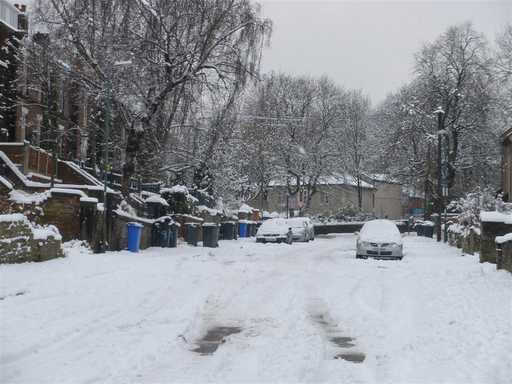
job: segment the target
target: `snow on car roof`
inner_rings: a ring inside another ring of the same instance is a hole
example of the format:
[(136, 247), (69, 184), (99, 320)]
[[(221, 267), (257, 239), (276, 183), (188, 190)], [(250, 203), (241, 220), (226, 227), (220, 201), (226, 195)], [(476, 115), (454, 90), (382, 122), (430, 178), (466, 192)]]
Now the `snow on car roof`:
[(385, 242), (394, 242), (399, 243), (402, 241), (400, 233), (395, 223), (389, 220), (379, 219), (381, 220), (374, 220), (366, 222), (361, 230), (360, 235), (360, 240), (364, 241)]

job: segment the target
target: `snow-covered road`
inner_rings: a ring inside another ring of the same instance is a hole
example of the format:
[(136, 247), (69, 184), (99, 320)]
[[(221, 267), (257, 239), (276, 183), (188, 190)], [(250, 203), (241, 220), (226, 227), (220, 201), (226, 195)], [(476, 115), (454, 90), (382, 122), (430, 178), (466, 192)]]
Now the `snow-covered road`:
[[(479, 264), (475, 256), (461, 256), (460, 251), (426, 238), (406, 237), (404, 244), (406, 255), (402, 261), (355, 260), (355, 236), (341, 235), (316, 239), (313, 243), (287, 245), (257, 244), (249, 240), (222, 242), (217, 250), (187, 247), (165, 250), (154, 248), (138, 254), (123, 252), (93, 255), (78, 247), (70, 248), (68, 258), (38, 264), (0, 265), (0, 383), (26, 383), (287, 382), (386, 383), (509, 383), (512, 376), (512, 274), (495, 270), (495, 265)], [(240, 327), (241, 331), (228, 337), (211, 356), (192, 352), (209, 329), (217, 326)], [(362, 363), (333, 358), (341, 354), (365, 359)]]

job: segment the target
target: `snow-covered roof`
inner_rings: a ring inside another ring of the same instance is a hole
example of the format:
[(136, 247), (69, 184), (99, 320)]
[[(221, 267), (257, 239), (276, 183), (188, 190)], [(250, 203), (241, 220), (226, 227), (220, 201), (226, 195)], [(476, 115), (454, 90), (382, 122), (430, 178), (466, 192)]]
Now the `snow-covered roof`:
[[(333, 175), (320, 176), (317, 182), (317, 185), (342, 185), (357, 186), (357, 180), (354, 176), (347, 174), (335, 174)], [(285, 177), (278, 179), (274, 179), (269, 183), (269, 187), (282, 186), (287, 186)], [(360, 184), (362, 188), (374, 189), (375, 186), (367, 182), (360, 180)]]
[(220, 211), (216, 209), (208, 208), (209, 207), (202, 205), (197, 206), (197, 208), (198, 212), (206, 212), (211, 216), (215, 216), (221, 213)]
[(397, 184), (401, 184), (398, 180), (394, 179), (391, 175), (387, 174), (381, 174), (376, 173), (372, 174), (368, 174), (368, 177), (374, 181), (385, 183)]
[(246, 204), (242, 204), (238, 211), (238, 212), (245, 213), (252, 213), (254, 210), (255, 209)]
[(143, 201), (146, 203), (157, 203), (167, 207), (168, 206), (169, 206), (168, 202), (160, 196), (158, 195), (152, 195)]
[(160, 190), (160, 193), (169, 193), (173, 194), (176, 193), (189, 194), (188, 189), (186, 186), (180, 185), (175, 185), (175, 186), (168, 188), (164, 188)]

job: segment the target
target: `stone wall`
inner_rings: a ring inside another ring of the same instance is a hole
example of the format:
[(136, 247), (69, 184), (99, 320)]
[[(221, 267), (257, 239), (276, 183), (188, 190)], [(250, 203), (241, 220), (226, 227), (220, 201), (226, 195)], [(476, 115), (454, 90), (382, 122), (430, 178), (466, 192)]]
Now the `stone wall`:
[(471, 228), (465, 236), (463, 236), (461, 241), (463, 253), (470, 254), (475, 254), (475, 253), (480, 251), (481, 243), (480, 235), (477, 233), (472, 229)]
[(80, 239), (80, 225), (81, 221), (80, 214), (80, 196), (71, 194), (52, 192), (52, 196), (41, 205), (44, 213), (37, 219), (37, 223), (46, 225), (50, 224), (55, 225), (60, 231), (64, 242), (74, 239)]
[(112, 229), (111, 231), (109, 249), (118, 251), (127, 249), (127, 224), (130, 222), (136, 222), (142, 225), (142, 229), (140, 245), (140, 249), (145, 249), (151, 246), (152, 230), (152, 223), (148, 220), (139, 220), (119, 215), (114, 212), (112, 218)]
[(501, 245), (502, 253), (501, 260), (498, 266), (497, 265), (498, 269), (504, 269), (512, 273), (512, 241), (507, 241), (509, 242), (506, 242)]
[[(60, 240), (50, 236), (44, 239), (35, 239), (31, 225), (27, 218), (20, 214), (0, 216), (0, 264), (11, 263), (34, 262), (44, 261), (64, 256), (62, 249)], [(6, 219), (6, 217), (12, 217), (12, 219)]]
[(498, 236), (502, 236), (508, 233), (512, 233), (512, 225), (499, 222), (482, 222), (481, 225), (480, 257), (480, 262), (487, 262), (496, 263), (496, 255), (497, 257), (495, 238)]
[(32, 232), (29, 226), (26, 222), (19, 220), (12, 220), (8, 221), (0, 221), (0, 264), (7, 263), (19, 263), (28, 261), (32, 261), (32, 251), (31, 246)]

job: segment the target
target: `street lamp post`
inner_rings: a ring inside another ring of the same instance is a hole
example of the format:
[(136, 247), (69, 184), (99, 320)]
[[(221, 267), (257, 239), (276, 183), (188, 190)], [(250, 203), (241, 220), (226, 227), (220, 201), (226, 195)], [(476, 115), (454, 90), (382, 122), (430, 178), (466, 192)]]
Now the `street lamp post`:
[[(443, 169), (442, 158), (442, 132), (443, 120), (444, 112), (441, 107), (437, 107), (439, 108), (433, 113), (437, 115), (438, 130), (437, 151), (437, 166), (438, 170), (437, 175), (438, 175), (437, 186), (437, 208), (438, 222), (436, 234), (437, 236), (437, 241), (440, 242), (442, 237), (441, 224), (441, 219), (443, 211), (445, 190), (444, 185)], [(445, 219), (446, 221), (446, 214)], [(446, 228), (446, 222), (445, 225)]]
[(107, 192), (109, 160), (109, 156), (108, 152), (109, 148), (111, 121), (111, 110), (112, 84), (110, 76), (109, 76), (106, 83), (106, 89), (105, 112), (104, 153), (104, 175), (103, 208), (104, 212), (103, 235), (104, 242), (103, 246), (106, 251), (108, 248), (108, 227), (107, 223), (108, 217), (108, 197)]

